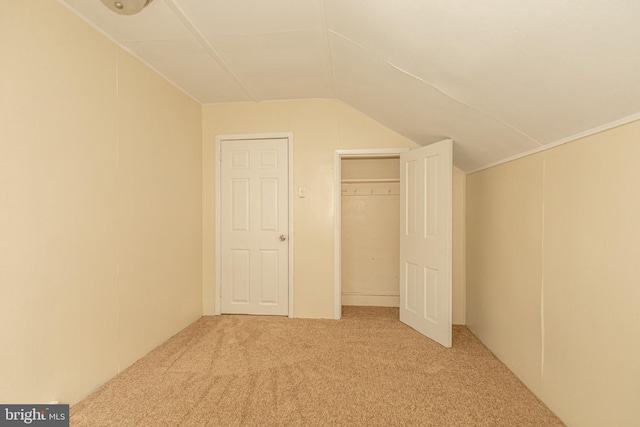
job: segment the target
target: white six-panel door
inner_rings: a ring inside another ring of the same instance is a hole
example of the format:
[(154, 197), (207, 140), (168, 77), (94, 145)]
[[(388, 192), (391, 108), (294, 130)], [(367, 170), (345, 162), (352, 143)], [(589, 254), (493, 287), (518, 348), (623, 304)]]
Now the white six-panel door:
[(451, 282), (452, 260), (451, 256), (452, 220), (452, 140), (446, 140), (400, 154), (401, 183), (400, 278), (400, 320), (425, 335), (446, 347), (451, 347)]
[(275, 138), (271, 139), (237, 140), (222, 140), (220, 147), (221, 162), (220, 187), (220, 225), (221, 313), (234, 314), (287, 315), (289, 310), (288, 285), (288, 247), (289, 243), (288, 228), (288, 184), (288, 138)]

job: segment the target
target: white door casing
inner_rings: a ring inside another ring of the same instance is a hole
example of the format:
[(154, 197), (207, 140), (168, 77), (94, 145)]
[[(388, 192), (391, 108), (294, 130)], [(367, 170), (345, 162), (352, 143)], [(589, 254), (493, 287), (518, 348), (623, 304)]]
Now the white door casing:
[(452, 140), (449, 139), (401, 154), (400, 159), (401, 188), (400, 203), (400, 320), (414, 329), (446, 347), (451, 347), (451, 296), (452, 254), (451, 250), (452, 234)]
[(220, 140), (220, 147), (220, 288), (220, 303), (221, 313), (234, 314), (289, 315), (289, 138), (258, 139)]
[(334, 202), (335, 210), (334, 249), (334, 319), (341, 319), (342, 306), (341, 293), (342, 293), (341, 274), (342, 255), (341, 250), (342, 233), (341, 214), (342, 210), (341, 203), (341, 184), (342, 180), (341, 161), (345, 158), (360, 158), (393, 157), (399, 157), (400, 153), (406, 152), (410, 148), (381, 148), (359, 149), (339, 149), (334, 151)]

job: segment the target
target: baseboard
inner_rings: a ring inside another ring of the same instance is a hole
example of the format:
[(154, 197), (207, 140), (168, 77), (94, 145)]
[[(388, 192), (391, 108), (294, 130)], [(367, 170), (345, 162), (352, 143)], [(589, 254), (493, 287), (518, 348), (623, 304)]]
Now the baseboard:
[(351, 294), (342, 294), (342, 305), (361, 306), (369, 306), (392, 307), (399, 307), (399, 296), (387, 295), (373, 295)]

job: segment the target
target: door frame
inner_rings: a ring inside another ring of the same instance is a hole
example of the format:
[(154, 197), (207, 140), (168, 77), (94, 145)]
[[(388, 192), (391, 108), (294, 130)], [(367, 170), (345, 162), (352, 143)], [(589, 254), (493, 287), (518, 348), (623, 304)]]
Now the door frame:
[(342, 302), (341, 293), (341, 234), (341, 216), (342, 212), (341, 203), (342, 188), (341, 183), (342, 178), (341, 165), (342, 158), (370, 158), (396, 156), (400, 157), (400, 153), (407, 152), (411, 148), (402, 147), (400, 148), (381, 148), (359, 149), (338, 149), (334, 151), (334, 217), (335, 221), (334, 234), (334, 319), (341, 319), (341, 313)]
[(287, 139), (288, 143), (288, 157), (287, 161), (288, 171), (288, 229), (287, 233), (289, 242), (288, 249), (288, 317), (293, 319), (294, 315), (293, 303), (294, 299), (294, 232), (293, 221), (294, 217), (293, 180), (293, 132), (280, 132), (278, 133), (236, 134), (217, 135), (215, 141), (215, 237), (215, 315), (221, 315), (221, 290), (222, 286), (221, 273), (221, 217), (220, 213), (221, 203), (221, 195), (220, 191), (221, 179), (221, 141), (268, 139)]

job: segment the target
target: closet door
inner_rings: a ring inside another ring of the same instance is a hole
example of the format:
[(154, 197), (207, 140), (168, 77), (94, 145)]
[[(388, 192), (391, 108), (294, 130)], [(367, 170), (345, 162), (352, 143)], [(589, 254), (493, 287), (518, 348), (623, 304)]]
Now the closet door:
[(452, 230), (452, 140), (445, 140), (428, 146), (400, 154), (400, 209), (400, 320), (430, 338), (446, 347), (451, 347), (451, 294), (452, 254), (451, 250)]

